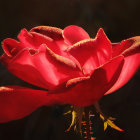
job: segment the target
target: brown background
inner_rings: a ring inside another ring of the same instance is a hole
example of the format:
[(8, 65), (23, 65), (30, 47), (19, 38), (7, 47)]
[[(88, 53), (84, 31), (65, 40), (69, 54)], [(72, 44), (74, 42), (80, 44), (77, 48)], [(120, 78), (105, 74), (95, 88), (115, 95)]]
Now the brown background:
[[(117, 42), (130, 37), (140, 35), (140, 0), (115, 0), (117, 1), (109, 0), (8, 0), (0, 0), (0, 41), (7, 37), (16, 38), (17, 35), (22, 28), (27, 28), (28, 30), (35, 26), (42, 25), (47, 25), (63, 28), (69, 25), (77, 25), (82, 27), (88, 32), (91, 37), (95, 37), (98, 28), (103, 27), (110, 40), (113, 42)], [(97, 118), (94, 119), (95, 127), (95, 134), (98, 140), (139, 140), (140, 124), (140, 90), (139, 86), (140, 80), (140, 72), (137, 72), (135, 76), (131, 79), (129, 83), (122, 88), (116, 92), (110, 95), (103, 97), (100, 102), (103, 110), (106, 114), (117, 118), (116, 124), (126, 131), (124, 132), (118, 132), (109, 128), (106, 132), (103, 132), (102, 122)], [(79, 135), (80, 134), (76, 134), (72, 131), (68, 133), (63, 133), (70, 123), (69, 121), (71, 116), (64, 117), (63, 114), (64, 107), (43, 107), (39, 109), (30, 115), (23, 119), (3, 124), (0, 124), (0, 140), (73, 140), (71, 139), (79, 140), (81, 139)], [(14, 84), (30, 86), (26, 83), (12, 75), (0, 64), (0, 84), (5, 85)]]

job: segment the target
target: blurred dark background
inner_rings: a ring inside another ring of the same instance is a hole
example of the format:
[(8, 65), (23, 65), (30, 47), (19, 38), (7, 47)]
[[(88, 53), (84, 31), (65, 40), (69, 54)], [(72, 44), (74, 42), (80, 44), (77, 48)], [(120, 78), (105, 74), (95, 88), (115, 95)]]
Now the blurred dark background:
[[(43, 0), (0, 0), (0, 41), (7, 37), (16, 38), (17, 35), (22, 28), (26, 28), (29, 30), (35, 26), (42, 25), (53, 26), (63, 28), (69, 25), (77, 25), (82, 27), (88, 32), (91, 37), (95, 37), (97, 30), (101, 27), (103, 27), (110, 40), (113, 42), (117, 42), (130, 37), (140, 35), (140, 0), (118, 0), (116, 1), (110, 0)], [(110, 116), (117, 118), (115, 122), (119, 127), (125, 130), (124, 132), (119, 132), (110, 128), (108, 128), (106, 132), (103, 132), (103, 126), (101, 120), (97, 118), (94, 120), (95, 124), (95, 133), (98, 140), (139, 140), (140, 124), (140, 90), (139, 86), (140, 80), (140, 70), (124, 87), (112, 94), (104, 97), (100, 100), (100, 103), (104, 113)], [(63, 116), (64, 107), (60, 106), (54, 107), (43, 107), (37, 110), (30, 115), (22, 119), (3, 124), (0, 124), (0, 140), (69, 140), (81, 140), (80, 135), (72, 131), (66, 133), (64, 132), (70, 124), (71, 115)], [(14, 84), (18, 85), (31, 86), (26, 83), (12, 75), (0, 64), (0, 85), (10, 85)]]

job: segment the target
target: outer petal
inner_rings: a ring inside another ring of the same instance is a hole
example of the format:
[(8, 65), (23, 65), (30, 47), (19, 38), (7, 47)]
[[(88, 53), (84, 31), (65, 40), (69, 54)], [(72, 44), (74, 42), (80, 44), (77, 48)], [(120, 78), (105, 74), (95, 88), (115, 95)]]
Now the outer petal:
[(11, 60), (11, 58), (7, 56), (8, 55), (4, 53), (4, 55), (3, 53), (0, 57), (0, 62), (4, 65), (6, 66)]
[(140, 60), (139, 62), (140, 58), (140, 54), (133, 54), (135, 55), (125, 57), (124, 60), (125, 60), (124, 63), (121, 73), (118, 79), (111, 89), (106, 92), (106, 94), (109, 94), (117, 90), (127, 83), (132, 77), (136, 72), (140, 66)]
[(8, 58), (9, 56), (10, 58), (16, 55), (19, 51), (23, 49), (23, 47), (19, 44), (21, 43), (13, 39), (9, 38), (5, 39), (2, 43), (2, 47), (4, 51)]
[(140, 66), (140, 37), (134, 37), (129, 39), (128, 39), (124, 41), (123, 41), (120, 43), (113, 44), (113, 56), (120, 55), (118, 54), (122, 54), (124, 55), (124, 59), (125, 59), (124, 65), (122, 69), (122, 71), (119, 77), (119, 78), (113, 87), (108, 91), (107, 91), (106, 95), (107, 94), (111, 93), (120, 88), (128, 82), (136, 72)]
[(32, 36), (33, 44), (34, 42), (33, 47), (35, 43), (35, 45), (40, 46), (42, 44), (46, 44), (49, 48), (57, 54), (61, 55), (62, 56), (67, 57), (69, 58), (68, 54), (64, 51), (69, 47), (69, 45), (65, 43), (63, 38), (62, 35), (62, 30), (58, 28), (46, 26), (40, 26), (33, 28), (28, 34), (30, 33)]
[(132, 55), (138, 53), (140, 53), (140, 36), (135, 36), (137, 37), (133, 37), (129, 39), (125, 40), (124, 40), (120, 43), (113, 43), (112, 46), (112, 56), (114, 57), (119, 55), (122, 54), (125, 56)]
[(81, 72), (77, 66), (73, 61), (69, 59), (58, 55), (53, 52), (44, 44), (43, 46), (42, 44), (38, 50), (30, 49), (25, 49), (21, 52), (10, 62), (9, 63), (7, 67), (9, 71), (18, 77), (30, 83), (40, 87), (48, 89), (52, 89), (62, 83), (71, 78), (81, 75)]
[(30, 32), (36, 32), (49, 37), (53, 39), (54, 40), (59, 40), (63, 38), (62, 35), (62, 29), (54, 27), (48, 26), (38, 26), (33, 28), (32, 28)]
[(91, 74), (94, 70), (95, 69), (101, 65), (102, 65), (111, 59), (112, 51), (111, 44), (109, 40), (105, 34), (103, 30), (104, 29), (100, 29), (97, 34), (96, 38), (94, 39), (84, 40), (75, 44), (71, 47), (68, 50), (68, 52), (78, 60), (83, 68), (85, 74)]
[(16, 40), (11, 39), (7, 39), (3, 41), (3, 44), (7, 44), (5, 45), (9, 47), (5, 47), (9, 49), (8, 50), (16, 47), (17, 48), (16, 46), (21, 46), (23, 48), (29, 48), (38, 49), (41, 44), (45, 44), (56, 53), (60, 54), (60, 50), (61, 50), (65, 51), (63, 50), (67, 49), (67, 45), (68, 46), (64, 41), (62, 35), (62, 30), (58, 28), (45, 26), (40, 26), (33, 28), (29, 33), (26, 29), (22, 29), (18, 37), (20, 41), (21, 42), (17, 42)]
[(51, 38), (48, 38), (48, 37), (42, 34), (38, 33), (32, 31), (32, 32), (29, 33), (32, 35), (32, 40), (37, 47), (35, 48), (39, 48), (41, 44), (46, 44), (48, 47), (49, 48), (55, 53), (62, 56), (69, 58), (70, 56), (65, 51), (68, 47), (68, 46), (64, 41), (63, 39), (57, 40), (59, 39), (55, 40)]
[(60, 92), (60, 93), (55, 94), (55, 98), (56, 98), (58, 103), (61, 104), (71, 104), (77, 106), (88, 106), (93, 104), (101, 98), (110, 87), (112, 87), (118, 78), (120, 74), (123, 64), (123, 56), (120, 56), (116, 58), (107, 63), (101, 67), (95, 70), (90, 78), (88, 77), (80, 77), (75, 79), (71, 79), (66, 85), (67, 85), (68, 89), (62, 93), (61, 89)]
[[(47, 37), (47, 34), (42, 34), (44, 33), (41, 29), (36, 27), (37, 28), (33, 28), (29, 33), (26, 29), (22, 29), (19, 35), (18, 34), (19, 41), (20, 39), (20, 43), (24, 48), (28, 48), (37, 49), (39, 48), (41, 44), (45, 44), (52, 50), (56, 53), (63, 56), (64, 54), (64, 50), (66, 50), (68, 46), (64, 41), (62, 37), (60, 39), (60, 37), (56, 39), (55, 39), (57, 35), (57, 34), (54, 34), (56, 33), (50, 35), (49, 33)], [(52, 33), (51, 30), (50, 33)], [(59, 37), (60, 35), (60, 34), (58, 35)], [(37, 31), (39, 32), (34, 32)]]
[(106, 90), (107, 90), (113, 85), (117, 78), (120, 73), (122, 65), (123, 65), (123, 57), (119, 56), (121, 57), (116, 58), (110, 62), (106, 64), (101, 68), (95, 70), (90, 79), (88, 77), (86, 78), (78, 79), (78, 82), (82, 82), (75, 85), (77, 83), (72, 82), (72, 84), (74, 83), (73, 87), (74, 88), (70, 87), (66, 89), (68, 90), (63, 93), (61, 92), (56, 94), (55, 92), (50, 94), (46, 92), (48, 91), (35, 90), (27, 88), (14, 86), (5, 87), (1, 87), (0, 90), (0, 105), (1, 109), (0, 114), (0, 122), (5, 122), (13, 120), (19, 119), (29, 114), (39, 107), (43, 105), (48, 105), (46, 106), (57, 104), (70, 104), (78, 106), (85, 106), (93, 104), (95, 102), (101, 98)]
[(16, 54), (24, 48), (19, 44), (21, 43), (13, 39), (9, 38), (8, 38), (6, 39), (2, 42), (2, 47), (4, 51), (4, 53), (0, 58), (1, 59), (3, 59), (3, 64), (5, 65), (16, 55), (18, 55)]
[(85, 39), (89, 39), (90, 38), (88, 34), (85, 30), (80, 27), (71, 25), (71, 26), (66, 27), (63, 32), (63, 35), (64, 39), (68, 44), (72, 45), (80, 41)]
[(35, 90), (23, 87), (13, 86), (8, 86), (6, 87), (0, 87), (0, 123), (9, 122), (7, 121), (16, 120), (22, 118), (28, 115), (34, 111), (41, 106), (46, 105), (51, 105), (55, 104), (54, 98), (47, 96), (47, 91)]
[(53, 41), (52, 39), (46, 36), (40, 35), (42, 34), (35, 33), (31, 33), (26, 30), (27, 29), (22, 29), (19, 35), (18, 36), (19, 39), (22, 46), (24, 46), (24, 48), (29, 48), (38, 49), (41, 44), (43, 44), (43, 43), (48, 45), (48, 46), (50, 45), (51, 46), (56, 44), (52, 43)]
[(69, 46), (65, 44), (67, 43), (63, 42), (65, 41), (61, 39), (62, 40), (53, 40), (52, 38), (48, 38), (48, 37), (39, 33), (33, 32), (29, 33), (32, 35), (34, 44), (38, 46), (36, 47), (39, 48), (41, 44), (46, 44), (51, 50), (57, 54), (62, 55), (60, 56), (65, 56), (66, 53), (64, 52), (67, 48)]

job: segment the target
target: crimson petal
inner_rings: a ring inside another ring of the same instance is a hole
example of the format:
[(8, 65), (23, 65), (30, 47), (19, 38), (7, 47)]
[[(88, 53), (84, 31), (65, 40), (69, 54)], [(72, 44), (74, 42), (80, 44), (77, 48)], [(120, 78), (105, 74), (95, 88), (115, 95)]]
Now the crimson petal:
[[(70, 80), (67, 85), (68, 87), (68, 89), (66, 91), (55, 94), (55, 98), (59, 104), (69, 104), (82, 107), (83, 106), (88, 106), (93, 104), (97, 101), (104, 95), (106, 91), (112, 87), (117, 80), (120, 74), (122, 67), (124, 63), (124, 57), (122, 56), (120, 56), (113, 59), (109, 62), (94, 71), (90, 78), (88, 77), (81, 77)], [(74, 84), (73, 88), (72, 85), (72, 84)], [(69, 86), (70, 84), (70, 88)]]
[(120, 54), (124, 55), (124, 65), (122, 69), (122, 71), (117, 81), (113, 87), (108, 91), (107, 91), (106, 95), (107, 94), (111, 93), (117, 90), (127, 83), (133, 76), (139, 68), (140, 66), (140, 37), (134, 37), (123, 41), (120, 43), (116, 43), (112, 45), (112, 51), (113, 57)]
[(25, 48), (27, 49), (25, 49), (14, 58), (7, 66), (9, 71), (18, 77), (30, 83), (40, 87), (48, 89), (52, 89), (67, 80), (68, 80), (73, 77), (81, 75), (81, 72), (75, 63), (71, 60), (62, 56), (60, 56), (56, 54), (52, 51), (44, 44), (42, 44), (38, 50), (32, 49)]
[(0, 58), (1, 62), (5, 65), (7, 65), (7, 64), (13, 57), (17, 55), (17, 53), (23, 49), (22, 45), (20, 44), (21, 43), (13, 39), (9, 38), (8, 38), (6, 39), (2, 42), (2, 47), (4, 51), (4, 55), (3, 53), (2, 56)]
[(19, 39), (22, 46), (24, 46), (24, 48), (31, 48), (38, 49), (41, 44), (44, 43), (45, 43), (49, 46), (53, 40), (50, 38), (46, 36), (40, 35), (42, 34), (35, 33), (31, 33), (26, 30), (27, 29), (22, 29), (19, 35), (18, 36)]
[(32, 45), (38, 46), (35, 48), (40, 48), (38, 47), (42, 44), (46, 44), (48, 47), (49, 48), (54, 52), (59, 55), (66, 57), (69, 57), (67, 53), (65, 51), (68, 47), (68, 46), (64, 41), (63, 39), (58, 40), (54, 40), (50, 38), (49, 38), (46, 36), (42, 34), (34, 32), (30, 32), (31, 36), (32, 34), (32, 39), (34, 44)]
[(111, 59), (112, 48), (111, 44), (109, 40), (105, 34), (103, 30), (104, 29), (99, 29), (99, 30), (95, 39), (90, 39), (81, 41), (75, 44), (71, 47), (68, 50), (69, 53), (77, 59), (83, 68), (85, 74), (90, 74), (98, 67), (102, 65)]
[[(0, 90), (0, 105), (1, 109), (0, 114), (0, 122), (5, 122), (22, 118), (29, 114), (39, 107), (45, 105), (50, 106), (48, 105), (63, 104), (70, 104), (78, 106), (85, 106), (93, 104), (95, 102), (101, 98), (106, 90), (108, 90), (114, 83), (117, 79), (120, 73), (123, 63), (123, 57), (121, 56), (114, 59), (100, 68), (94, 71), (90, 79), (88, 77), (86, 78), (82, 78), (77, 80), (78, 84), (76, 85), (72, 88), (68, 88), (68, 90), (63, 93), (51, 94), (50, 94), (46, 91), (29, 89), (29, 88), (15, 86), (1, 87)], [(74, 83), (75, 85), (75, 82), (71, 82)]]
[(68, 44), (72, 45), (80, 41), (85, 39), (89, 39), (90, 38), (88, 34), (85, 30), (80, 27), (71, 25), (71, 26), (66, 27), (63, 32), (63, 36), (65, 40)]
[(9, 122), (7, 121), (16, 120), (22, 118), (28, 115), (34, 111), (41, 106), (46, 105), (51, 105), (55, 104), (54, 100), (55, 99), (50, 96), (46, 96), (48, 95), (47, 91), (37, 90), (35, 90), (23, 87), (15, 86), (9, 86), (5, 87), (0, 87), (0, 123)]
[[(51, 31), (52, 30), (48, 26), (48, 29), (46, 26), (45, 30), (46, 29), (43, 33), (44, 26), (42, 27), (43, 26), (39, 27), (41, 26), (33, 28), (29, 33), (26, 29), (21, 30), (21, 32), (18, 36), (18, 37), (20, 41), (20, 42), (24, 48), (30, 48), (37, 49), (39, 48), (41, 44), (45, 44), (53, 51), (58, 54), (62, 56), (69, 57), (65, 51), (68, 47), (68, 46), (64, 41), (62, 37), (61, 38), (53, 39), (56, 38), (58, 32), (57, 31), (56, 32), (54, 27), (54, 30), (55, 31)], [(46, 31), (50, 32), (50, 34), (48, 34), (48, 37), (44, 32)], [(38, 32), (35, 31), (37, 30)], [(52, 36), (54, 35), (55, 37)], [(53, 30), (53, 27), (52, 28)]]
[(6, 56), (12, 57), (16, 55), (18, 51), (19, 51), (23, 48), (22, 47), (19, 42), (13, 39), (9, 38), (5, 39), (2, 43), (2, 46), (5, 53), (6, 54), (8, 55)]
[(113, 43), (112, 46), (112, 57), (114, 57), (118, 55), (123, 54), (125, 56), (127, 56), (132, 55), (136, 53), (140, 53), (140, 36), (137, 36), (126, 40), (124, 40), (120, 43)]
[(59, 40), (63, 38), (62, 35), (62, 29), (54, 27), (48, 26), (39, 26), (32, 28), (30, 32), (36, 32), (49, 37), (55, 40)]

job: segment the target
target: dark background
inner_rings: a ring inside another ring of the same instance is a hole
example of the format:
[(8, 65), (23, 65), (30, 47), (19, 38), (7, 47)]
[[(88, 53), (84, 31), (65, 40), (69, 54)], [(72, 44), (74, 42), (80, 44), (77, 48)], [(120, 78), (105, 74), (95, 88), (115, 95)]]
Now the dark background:
[[(8, 37), (15, 38), (21, 29), (24, 28), (31, 29), (32, 27), (40, 25), (55, 26), (63, 29), (65, 27), (69, 25), (77, 25), (82, 27), (88, 32), (91, 37), (95, 37), (97, 30), (101, 27), (103, 27), (110, 40), (113, 42), (117, 42), (130, 37), (140, 35), (140, 0), (115, 0), (117, 1), (109, 0), (8, 0), (0, 0), (0, 41)], [(140, 124), (140, 90), (139, 86), (140, 80), (140, 70), (124, 87), (112, 94), (104, 97), (100, 100), (100, 103), (104, 113), (110, 116), (117, 118), (115, 122), (119, 127), (125, 130), (124, 132), (119, 132), (110, 128), (108, 128), (106, 132), (103, 132), (103, 128), (101, 120), (97, 118), (94, 119), (95, 125), (95, 133), (98, 140), (139, 140)], [(43, 107), (34, 112), (30, 115), (20, 120), (10, 122), (4, 124), (0, 124), (0, 140), (73, 140), (71, 139), (79, 140), (81, 139), (79, 135), (71, 131), (67, 133), (64, 132), (69, 125), (71, 116), (63, 116), (64, 107), (56, 106), (58, 107)], [(26, 83), (12, 75), (0, 64), (0, 85), (8, 85), (13, 84), (31, 86)]]

